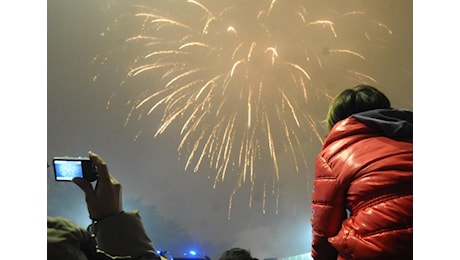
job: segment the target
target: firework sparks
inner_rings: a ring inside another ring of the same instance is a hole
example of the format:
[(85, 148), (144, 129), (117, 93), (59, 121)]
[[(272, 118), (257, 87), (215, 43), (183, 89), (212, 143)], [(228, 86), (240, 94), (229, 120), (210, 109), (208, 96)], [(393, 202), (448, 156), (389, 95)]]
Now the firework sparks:
[[(138, 49), (123, 85), (140, 76), (149, 76), (161, 79), (161, 84), (152, 84), (137, 97), (128, 102), (132, 108), (127, 118), (126, 123), (137, 113), (139, 117), (156, 113), (163, 116), (154, 137), (161, 135), (176, 122), (180, 127), (180, 141), (178, 145), (178, 153), (186, 155), (185, 169), (192, 169), (196, 173), (206, 164), (215, 171), (214, 188), (226, 180), (228, 173), (237, 177), (235, 187), (229, 197), (229, 218), (234, 195), (246, 183), (250, 183), (249, 207), (253, 204), (253, 195), (256, 179), (263, 182), (262, 208), (265, 214), (267, 194), (270, 190), (278, 208), (279, 194), (278, 180), (293, 166), (295, 172), (307, 167), (305, 149), (300, 149), (311, 136), (323, 142), (317, 122), (315, 107), (322, 102), (327, 104), (331, 97), (321, 83), (314, 77), (328, 66), (330, 57), (366, 61), (365, 55), (354, 49), (341, 46), (347, 36), (340, 31), (339, 25), (348, 19), (360, 17), (359, 22), (371, 24), (384, 29), (387, 36), (392, 32), (385, 24), (368, 19), (362, 11), (352, 11), (341, 14), (330, 12), (327, 19), (318, 19), (313, 16), (314, 11), (295, 1), (258, 1), (250, 6), (244, 1), (235, 1), (224, 6), (217, 6), (202, 1), (186, 0), (174, 3), (180, 5), (181, 13), (189, 13), (187, 17), (173, 11), (144, 5), (135, 6), (135, 12), (127, 16), (131, 23), (139, 23), (130, 28), (131, 36), (127, 37), (125, 48)], [(363, 72), (347, 68), (343, 70), (349, 80), (359, 82), (377, 80)], [(262, 159), (270, 158), (272, 174), (260, 170)], [(292, 162), (287, 163), (279, 161), (279, 155), (289, 153)], [(365, 41), (372, 41), (372, 35), (363, 30), (362, 36)], [(331, 49), (324, 44), (336, 46)]]

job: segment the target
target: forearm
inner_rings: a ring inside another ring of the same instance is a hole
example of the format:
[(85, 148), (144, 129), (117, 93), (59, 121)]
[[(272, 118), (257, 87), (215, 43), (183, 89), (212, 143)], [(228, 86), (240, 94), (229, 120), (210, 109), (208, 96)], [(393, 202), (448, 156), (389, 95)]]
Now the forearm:
[(129, 257), (133, 259), (143, 256), (156, 256), (156, 251), (150, 239), (147, 235), (140, 216), (136, 210), (131, 212), (121, 212), (113, 216), (108, 217), (89, 226), (89, 229), (95, 237), (96, 243), (99, 250), (104, 252), (107, 256), (115, 256), (119, 258)]
[(337, 176), (332, 171), (332, 169), (325, 159), (319, 156), (318, 155), (316, 163), (312, 197), (312, 213), (311, 217), (312, 231), (312, 257), (315, 259), (336, 259), (338, 253), (336, 249), (329, 243), (328, 238), (335, 236), (340, 229), (341, 225), (346, 213), (345, 206), (344, 188), (341, 182), (337, 180)]
[(335, 235), (340, 227), (340, 222), (334, 219), (327, 216), (329, 212), (326, 208), (329, 206), (320, 206), (313, 202), (313, 212), (311, 220), (312, 226), (312, 256), (315, 260), (336, 259), (338, 254), (337, 250), (329, 243), (328, 238)]

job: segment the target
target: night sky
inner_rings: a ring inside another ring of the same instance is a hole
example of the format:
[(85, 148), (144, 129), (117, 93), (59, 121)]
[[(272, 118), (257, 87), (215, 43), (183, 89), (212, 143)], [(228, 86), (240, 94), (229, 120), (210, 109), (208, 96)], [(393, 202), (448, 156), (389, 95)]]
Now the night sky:
[[(89, 149), (101, 155), (107, 163), (111, 174), (123, 184), (124, 210), (139, 209), (147, 230), (157, 248), (181, 254), (191, 249), (215, 259), (226, 249), (236, 246), (249, 249), (256, 258), (283, 257), (310, 252), (310, 194), (315, 155), (320, 151), (322, 139), (326, 134), (320, 122), (325, 116), (330, 98), (343, 89), (362, 83), (371, 84), (381, 89), (392, 101), (393, 107), (413, 109), (413, 1), (388, 0), (318, 1), (284, 0), (272, 1), (248, 1), (236, 0), (212, 1), (191, 2), (175, 0), (154, 1), (48, 0), (47, 11), (47, 162), (51, 163), (53, 156), (86, 156)], [(74, 183), (56, 183), (51, 166), (47, 171), (47, 214), (64, 216), (83, 226), (89, 224), (83, 193)], [(244, 175), (240, 163), (240, 146), (255, 145), (255, 150), (251, 150), (253, 173)], [(129, 72), (145, 64), (165, 65), (160, 69), (149, 69), (129, 78)], [(226, 150), (226, 137), (234, 142), (233, 149), (216, 161), (220, 150)], [(177, 116), (163, 133), (154, 136), (157, 131), (176, 112)], [(162, 93), (133, 110), (144, 99), (164, 88), (171, 92)], [(215, 132), (214, 146), (203, 149), (205, 140)], [(217, 75), (223, 77), (211, 82), (201, 93), (194, 87), (203, 87), (207, 81)], [(206, 43), (206, 47), (179, 47), (188, 42)], [(130, 41), (126, 39), (144, 34), (150, 36), (148, 40)], [(208, 34), (204, 34), (205, 23), (212, 16), (218, 22), (210, 22)], [(249, 132), (248, 121), (255, 130), (253, 139), (248, 139)], [(155, 20), (168, 18), (185, 26)], [(204, 156), (203, 162), (194, 170), (200, 154)], [(256, 43), (250, 61), (248, 55), (252, 43)], [(187, 161), (193, 151), (197, 151), (188, 168)], [(157, 102), (161, 103), (151, 114), (147, 112)], [(180, 131), (184, 128), (191, 131), (189, 137)], [(248, 120), (248, 103), (251, 107), (252, 118)], [(273, 138), (273, 154), (267, 137)], [(147, 18), (135, 13), (157, 15)], [(147, 8), (133, 8), (135, 2)], [(234, 135), (224, 135), (230, 127)], [(234, 51), (239, 42), (243, 47)], [(306, 100), (301, 90), (309, 94)], [(286, 138), (286, 128), (292, 139)], [(270, 62), (275, 58), (276, 67)]]

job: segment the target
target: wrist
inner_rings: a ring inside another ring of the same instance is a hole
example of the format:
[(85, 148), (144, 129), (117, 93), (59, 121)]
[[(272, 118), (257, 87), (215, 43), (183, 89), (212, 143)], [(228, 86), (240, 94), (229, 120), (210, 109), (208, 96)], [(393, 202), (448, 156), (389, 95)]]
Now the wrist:
[(90, 219), (94, 222), (99, 222), (105, 219), (110, 218), (114, 216), (118, 215), (124, 212), (125, 211), (121, 210), (120, 211), (113, 213), (106, 214), (99, 216), (94, 217), (90, 215)]

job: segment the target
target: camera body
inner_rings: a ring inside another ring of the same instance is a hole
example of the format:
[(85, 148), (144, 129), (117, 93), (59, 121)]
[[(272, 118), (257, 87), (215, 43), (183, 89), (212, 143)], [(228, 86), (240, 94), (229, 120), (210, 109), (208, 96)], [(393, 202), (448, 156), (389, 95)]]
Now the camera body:
[(55, 181), (72, 181), (73, 178), (78, 177), (83, 178), (91, 182), (95, 181), (97, 178), (97, 168), (92, 164), (91, 160), (87, 157), (74, 157), (63, 156), (59, 157), (53, 157), (53, 164), (55, 175)]

